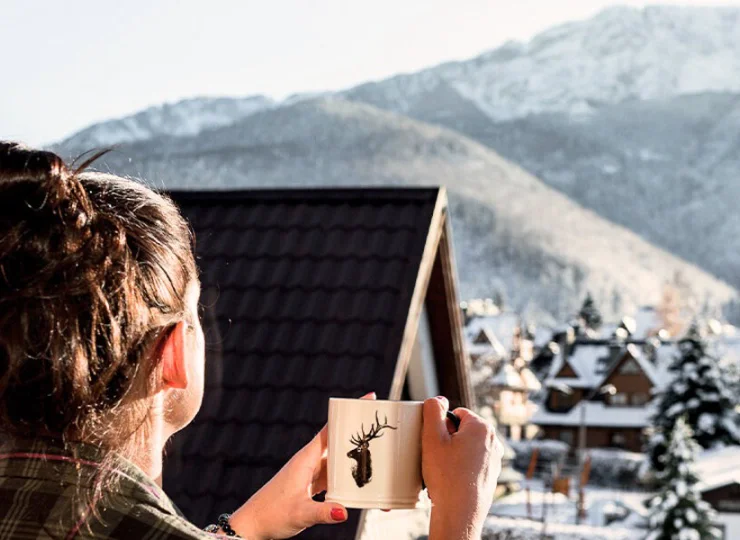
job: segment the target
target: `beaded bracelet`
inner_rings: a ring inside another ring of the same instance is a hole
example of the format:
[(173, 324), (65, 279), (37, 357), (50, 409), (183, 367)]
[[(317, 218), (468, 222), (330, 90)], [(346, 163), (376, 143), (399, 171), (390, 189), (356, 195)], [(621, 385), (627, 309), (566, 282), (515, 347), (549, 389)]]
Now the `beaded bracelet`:
[(209, 525), (205, 528), (205, 532), (214, 533), (219, 533), (221, 530), (226, 536), (231, 537), (241, 538), (233, 529), (230, 525), (229, 521), (231, 517), (231, 514), (225, 513), (226, 514), (221, 514), (218, 518), (217, 524), (213, 524)]

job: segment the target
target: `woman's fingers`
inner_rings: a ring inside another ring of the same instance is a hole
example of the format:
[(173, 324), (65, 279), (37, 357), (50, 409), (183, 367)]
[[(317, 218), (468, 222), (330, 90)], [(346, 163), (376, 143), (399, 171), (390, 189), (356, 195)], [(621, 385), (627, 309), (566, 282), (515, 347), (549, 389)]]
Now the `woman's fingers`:
[(430, 434), (435, 433), (440, 439), (446, 439), (450, 437), (446, 424), (446, 415), (449, 405), (447, 399), (441, 396), (428, 399), (424, 402), (423, 409), (423, 433)]
[(345, 522), (348, 516), (346, 508), (335, 503), (321, 503), (311, 501), (306, 505), (303, 516), (305, 526), (308, 527), (318, 524), (335, 524)]

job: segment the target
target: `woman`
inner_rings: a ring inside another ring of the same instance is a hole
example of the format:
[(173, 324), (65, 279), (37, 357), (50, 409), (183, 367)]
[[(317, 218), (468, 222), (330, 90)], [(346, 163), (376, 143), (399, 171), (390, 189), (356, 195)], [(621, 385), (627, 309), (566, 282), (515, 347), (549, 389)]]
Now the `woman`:
[[(188, 226), (171, 201), (136, 182), (110, 175), (83, 171), (95, 158), (72, 170), (55, 154), (0, 141), (0, 427), (4, 443), (0, 451), (0, 538), (62, 538), (181, 539), (214, 538), (185, 521), (161, 489), (163, 449), (168, 439), (192, 420), (202, 403), (205, 339), (197, 316), (199, 285)], [(452, 436), (444, 423), (448, 402), (441, 397), (425, 401), (422, 449), (423, 473), (433, 504), (430, 538), (434, 540), (478, 538), (493, 495), (501, 454), (491, 428), (472, 411), (456, 409), (462, 424)], [(218, 533), (257, 539), (290, 537), (315, 524), (343, 522), (347, 510), (336, 504), (315, 502), (311, 497), (325, 489), (326, 432), (325, 428), (262, 489), (210, 530)]]

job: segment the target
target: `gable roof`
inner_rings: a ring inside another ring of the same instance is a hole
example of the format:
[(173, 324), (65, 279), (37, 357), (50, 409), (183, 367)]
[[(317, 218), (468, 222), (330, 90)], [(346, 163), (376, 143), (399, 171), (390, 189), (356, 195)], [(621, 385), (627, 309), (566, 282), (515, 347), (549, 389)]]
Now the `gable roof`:
[[(605, 340), (576, 340), (574, 348), (565, 360), (562, 349), (551, 364), (546, 381), (547, 385), (556, 383), (565, 384), (573, 388), (593, 388), (603, 385), (621, 363), (625, 355), (629, 354), (635, 360), (651, 382), (657, 389), (661, 389), (672, 379), (668, 369), (676, 353), (676, 342), (662, 342), (657, 349), (654, 362), (650, 359), (641, 346), (645, 342), (626, 342), (621, 345), (622, 350), (616, 361), (610, 361), (610, 349), (609, 342)], [(560, 375), (563, 369), (570, 365), (576, 376), (564, 376)]]
[(712, 449), (703, 451), (698, 457), (695, 467), (695, 471), (699, 478), (700, 482), (698, 486), (701, 492), (711, 491), (723, 486), (735, 483), (740, 483), (740, 470), (737, 465), (740, 461), (740, 446), (728, 446), (720, 448)]
[[(204, 328), (207, 335), (206, 392), (202, 409), (192, 424), (174, 438), (165, 466), (164, 487), (188, 518), (200, 526), (212, 521), (221, 513), (238, 507), (281, 468), (325, 423), (329, 396), (358, 396), (374, 389), (380, 398), (401, 398), (419, 318), (425, 303), (440, 389), (455, 404), (473, 404), (462, 337), (444, 189), (433, 188), (409, 189), (317, 189), (171, 193), (196, 233), (196, 250), (203, 288)], [(307, 531), (305, 538), (354, 538), (360, 513), (352, 511), (346, 524)]]
[(601, 341), (577, 341), (571, 349), (566, 359), (564, 350), (557, 356), (555, 361), (552, 362), (548, 379), (551, 380), (559, 380), (558, 376), (563, 368), (569, 365), (575, 374), (575, 378), (580, 380), (582, 386), (593, 386), (597, 385), (602, 376), (599, 372), (600, 362), (602, 358), (608, 358), (610, 353), (609, 346)]
[(607, 383), (617, 369), (624, 365), (626, 358), (631, 358), (636, 362), (641, 370), (649, 380), (653, 386), (660, 388), (663, 382), (660, 377), (658, 369), (653, 364), (643, 353), (640, 349), (633, 344), (628, 344), (624, 353), (620, 357), (609, 369), (603, 377), (603, 383)]

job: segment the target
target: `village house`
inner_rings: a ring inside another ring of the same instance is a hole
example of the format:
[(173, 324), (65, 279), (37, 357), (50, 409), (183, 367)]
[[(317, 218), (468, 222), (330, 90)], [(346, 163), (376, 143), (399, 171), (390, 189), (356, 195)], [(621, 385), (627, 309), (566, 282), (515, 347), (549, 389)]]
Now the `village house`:
[(586, 428), (585, 447), (611, 447), (640, 452), (644, 441), (644, 433), (653, 410), (651, 402), (653, 396), (667, 381), (667, 368), (675, 352), (673, 343), (662, 343), (655, 338), (632, 340), (629, 332), (635, 328), (624, 324), (618, 327), (610, 339), (585, 337), (577, 334), (577, 330), (564, 333), (558, 354), (553, 360), (543, 385), (546, 391), (541, 408), (532, 416), (532, 423), (540, 427), (542, 438), (560, 440), (575, 448), (579, 443), (579, 432), (582, 425)]
[(501, 311), (490, 313), (472, 315), (468, 308), (466, 334), (473, 368), (472, 379), (477, 391), (478, 403), (483, 411), (489, 410), (503, 436), (512, 441), (530, 438), (536, 433), (536, 429), (529, 421), (537, 407), (529, 397), (541, 389), (541, 384), (530, 368), (530, 363), (534, 357), (536, 336), (534, 328), (522, 325), (520, 317), (513, 312)]
[(501, 363), (497, 371), (489, 380), (490, 391), (488, 395), (500, 432), (510, 440), (515, 441), (531, 438), (536, 432), (536, 428), (530, 425), (530, 420), (536, 410), (536, 406), (530, 399), (531, 395), (541, 390), (541, 384), (529, 367), (534, 354), (534, 335), (530, 329), (517, 326), (514, 331), (511, 353), (508, 358)]
[(735, 446), (704, 451), (699, 457), (696, 464), (696, 472), (700, 482), (698, 487), (703, 499), (711, 505), (717, 513), (716, 524), (724, 534), (723, 538), (728, 540), (740, 538), (740, 469), (738, 465), (740, 461), (740, 447)]

